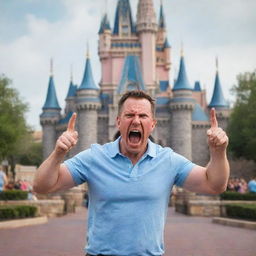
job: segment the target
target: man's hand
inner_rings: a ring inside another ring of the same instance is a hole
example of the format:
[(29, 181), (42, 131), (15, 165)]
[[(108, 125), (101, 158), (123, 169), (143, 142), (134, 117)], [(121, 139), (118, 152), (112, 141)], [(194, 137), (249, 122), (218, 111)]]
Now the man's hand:
[(213, 107), (210, 112), (210, 117), (211, 127), (207, 132), (208, 140), (208, 144), (211, 151), (213, 150), (216, 151), (222, 151), (226, 150), (228, 143), (228, 138), (225, 132), (222, 128), (218, 127), (218, 122), (216, 116), (215, 110)]
[(77, 144), (78, 138), (78, 134), (76, 130), (75, 132), (75, 126), (77, 115), (76, 113), (73, 113), (68, 123), (68, 126), (66, 131), (62, 133), (62, 134), (58, 139), (56, 143), (55, 149), (56, 153), (66, 154), (69, 151)]

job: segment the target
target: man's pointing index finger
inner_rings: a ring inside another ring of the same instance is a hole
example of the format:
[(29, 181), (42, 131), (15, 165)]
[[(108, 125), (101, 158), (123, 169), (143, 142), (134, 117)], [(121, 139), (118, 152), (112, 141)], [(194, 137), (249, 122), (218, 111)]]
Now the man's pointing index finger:
[(215, 108), (211, 108), (210, 115), (211, 128), (217, 128), (218, 126), (218, 121), (217, 121)]
[(67, 131), (70, 132), (74, 132), (75, 130), (75, 126), (77, 115), (76, 113), (73, 113), (68, 123)]

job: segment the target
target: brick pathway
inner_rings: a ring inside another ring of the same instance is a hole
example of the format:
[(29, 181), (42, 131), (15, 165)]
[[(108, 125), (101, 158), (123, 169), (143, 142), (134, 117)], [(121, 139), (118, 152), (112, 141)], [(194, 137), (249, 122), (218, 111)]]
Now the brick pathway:
[[(224, 226), (211, 223), (211, 218), (193, 217), (184, 216), (176, 213), (170, 208), (169, 213), (169, 217), (167, 218), (165, 239), (166, 243), (166, 251), (165, 256), (256, 256), (256, 231)], [(85, 235), (85, 217), (86, 213), (85, 209), (79, 209), (76, 214), (71, 214), (58, 218), (50, 219), (47, 224), (13, 229), (0, 230), (0, 256), (83, 256), (83, 250)]]

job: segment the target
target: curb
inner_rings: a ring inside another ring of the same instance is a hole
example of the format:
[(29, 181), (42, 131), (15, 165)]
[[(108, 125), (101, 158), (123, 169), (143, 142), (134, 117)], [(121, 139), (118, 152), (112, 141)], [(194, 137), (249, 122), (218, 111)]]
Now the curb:
[(218, 217), (214, 217), (212, 220), (212, 223), (220, 224), (235, 227), (244, 228), (249, 229), (256, 230), (256, 222), (251, 221), (247, 221), (235, 219), (225, 218)]
[(48, 218), (45, 216), (41, 217), (29, 218), (15, 220), (3, 221), (0, 222), (0, 229), (6, 229), (17, 228), (27, 226), (37, 225), (40, 224), (44, 224), (48, 222)]

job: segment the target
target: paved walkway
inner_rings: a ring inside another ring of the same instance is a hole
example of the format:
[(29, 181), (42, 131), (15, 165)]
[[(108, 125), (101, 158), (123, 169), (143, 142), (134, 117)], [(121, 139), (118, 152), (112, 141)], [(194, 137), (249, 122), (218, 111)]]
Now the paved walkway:
[[(165, 240), (166, 242), (166, 251), (165, 256), (256, 256), (256, 231), (233, 227), (229, 227), (211, 223), (211, 218), (197, 217), (190, 217), (175, 213), (171, 207), (167, 219)], [(62, 217), (50, 219), (48, 223), (41, 225), (11, 229), (0, 230), (0, 255), (7, 256), (83, 256), (83, 249), (86, 229), (85, 228), (85, 222), (86, 210), (81, 208), (74, 214), (70, 214)]]

